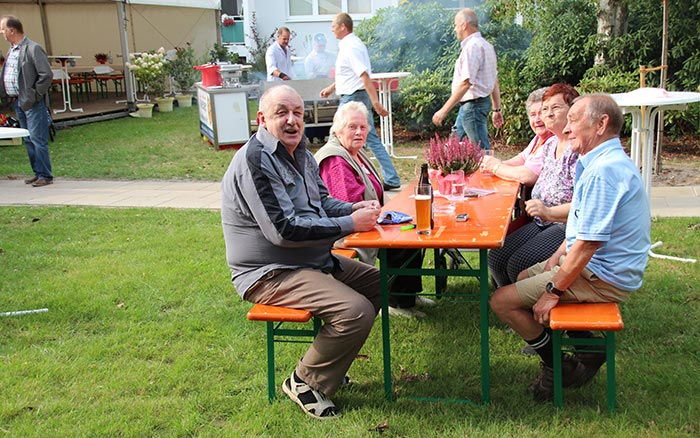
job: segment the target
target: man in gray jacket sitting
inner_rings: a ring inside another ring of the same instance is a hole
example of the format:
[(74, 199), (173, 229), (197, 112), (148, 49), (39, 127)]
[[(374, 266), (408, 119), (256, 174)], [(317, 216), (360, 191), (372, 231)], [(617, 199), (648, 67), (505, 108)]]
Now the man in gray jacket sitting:
[(44, 100), (52, 82), (53, 76), (47, 56), (42, 47), (25, 36), (22, 24), (18, 18), (8, 15), (0, 17), (0, 32), (11, 46), (0, 74), (0, 95), (4, 98), (8, 97), (14, 100), (14, 108), (21, 127), (27, 129), (30, 135), (24, 140), (34, 176), (24, 182), (38, 188), (53, 183), (53, 178), (48, 147), (49, 127), (49, 116)]
[(375, 226), (380, 210), (378, 201), (364, 201), (352, 204), (331, 198), (319, 175), (319, 170), (312, 154), (307, 148), (304, 133), (304, 103), (298, 93), (289, 86), (281, 85), (267, 89), (260, 100), (258, 116), (260, 127), (257, 133), (236, 153), (222, 181), (222, 220), (228, 264), (232, 272), (232, 280), (241, 298), (251, 302), (308, 310), (325, 322), (313, 343), (283, 386), (283, 391), (309, 415), (318, 419), (328, 419), (339, 415), (340, 411), (329, 398), (348, 379), (346, 373), (369, 334), (380, 306), (379, 272), (376, 268), (352, 259), (331, 255), (331, 247), (336, 240), (353, 232), (370, 230)]

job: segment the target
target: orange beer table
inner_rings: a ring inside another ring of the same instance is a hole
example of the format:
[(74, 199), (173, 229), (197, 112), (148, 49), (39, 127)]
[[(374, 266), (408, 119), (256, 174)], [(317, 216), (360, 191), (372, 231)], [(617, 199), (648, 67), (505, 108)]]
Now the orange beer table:
[[(385, 397), (389, 400), (393, 399), (390, 347), (390, 336), (388, 310), (389, 278), (398, 274), (440, 276), (469, 276), (478, 278), (480, 283), (479, 293), (482, 403), (490, 402), (489, 336), (488, 332), (489, 298), (489, 280), (487, 260), (487, 251), (503, 245), (519, 186), (517, 182), (506, 181), (493, 176), (486, 176), (478, 172), (470, 178), (468, 186), (493, 190), (497, 192), (478, 198), (470, 198), (456, 203), (455, 211), (448, 214), (435, 214), (434, 227), (430, 235), (418, 235), (415, 230), (400, 231), (401, 225), (375, 226), (374, 230), (352, 234), (345, 239), (345, 246), (351, 247), (379, 248), (380, 273), (382, 298), (381, 305)], [(386, 252), (389, 248), (433, 249), (437, 260), (439, 249), (479, 249), (479, 269), (449, 269), (445, 267), (426, 269), (388, 268)], [(394, 210), (406, 213), (415, 218), (414, 186), (410, 185), (383, 207), (384, 211)], [(456, 222), (455, 215), (467, 212), (469, 219), (465, 222)], [(446, 198), (435, 196), (435, 206), (450, 203)], [(419, 400), (468, 402), (468, 400), (451, 400), (431, 398), (419, 398)]]

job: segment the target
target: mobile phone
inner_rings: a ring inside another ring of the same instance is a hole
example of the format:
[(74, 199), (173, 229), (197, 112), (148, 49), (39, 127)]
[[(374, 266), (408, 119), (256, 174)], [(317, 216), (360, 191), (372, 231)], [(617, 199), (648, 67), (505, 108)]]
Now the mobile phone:
[(463, 214), (458, 214), (456, 217), (456, 221), (461, 222), (465, 222), (469, 219), (469, 215), (465, 213)]

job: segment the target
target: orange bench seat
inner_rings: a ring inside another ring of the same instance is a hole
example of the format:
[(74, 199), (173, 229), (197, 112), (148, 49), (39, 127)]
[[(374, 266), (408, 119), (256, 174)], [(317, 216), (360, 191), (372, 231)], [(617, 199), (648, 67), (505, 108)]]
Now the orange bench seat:
[(624, 325), (619, 307), (617, 303), (567, 303), (558, 305), (550, 312), (550, 326), (553, 330), (598, 331), (621, 331)]

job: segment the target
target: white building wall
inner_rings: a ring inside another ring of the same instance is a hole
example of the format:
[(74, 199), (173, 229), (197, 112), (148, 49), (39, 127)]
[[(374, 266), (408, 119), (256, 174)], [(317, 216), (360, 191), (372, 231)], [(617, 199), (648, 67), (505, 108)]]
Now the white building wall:
[[(289, 17), (289, 0), (243, 0), (243, 11), (245, 19), (245, 27), (246, 45), (251, 47), (254, 43), (251, 38), (251, 21), (252, 13), (255, 12), (257, 25), (261, 35), (270, 36), (278, 26), (286, 26), (296, 35), (290, 43), (294, 56), (305, 57), (311, 50), (312, 38), (318, 32), (324, 33), (328, 42), (326, 51), (337, 52), (337, 42), (330, 29), (333, 16), (322, 16), (310, 18)], [(400, 0), (372, 0), (372, 14), (352, 15), (355, 27), (365, 18), (371, 17), (379, 9), (389, 6), (396, 6)]]

